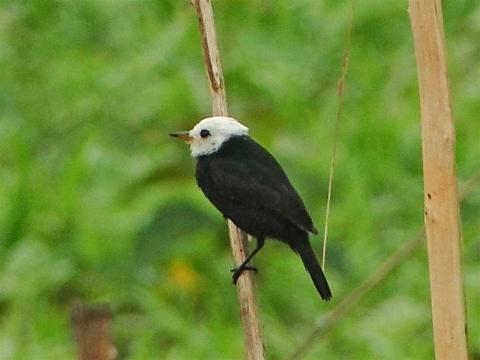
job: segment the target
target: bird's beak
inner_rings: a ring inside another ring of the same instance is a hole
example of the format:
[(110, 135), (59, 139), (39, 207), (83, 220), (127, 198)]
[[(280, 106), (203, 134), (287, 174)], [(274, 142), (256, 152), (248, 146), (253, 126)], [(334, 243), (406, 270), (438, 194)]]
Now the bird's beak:
[(170, 136), (186, 141), (184, 142), (190, 142), (193, 138), (189, 136), (189, 131), (180, 131), (178, 132), (173, 132), (169, 133), (169, 137)]

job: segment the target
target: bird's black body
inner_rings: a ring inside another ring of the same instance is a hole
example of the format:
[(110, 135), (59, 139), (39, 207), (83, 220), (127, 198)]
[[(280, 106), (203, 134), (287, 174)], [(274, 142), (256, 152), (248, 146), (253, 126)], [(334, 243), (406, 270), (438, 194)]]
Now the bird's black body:
[(317, 233), (312, 221), (302, 201), (278, 163), (266, 150), (247, 136), (233, 136), (222, 144), (218, 151), (197, 158), (196, 178), (199, 186), (207, 197), (225, 217), (231, 220), (244, 231), (257, 238), (258, 243), (257, 250), (261, 249), (265, 238), (274, 238), (286, 243), (301, 256), (302, 260), (322, 298), (327, 300), (331, 298), (331, 294), (328, 284), (315, 256), (308, 239), (308, 232)]

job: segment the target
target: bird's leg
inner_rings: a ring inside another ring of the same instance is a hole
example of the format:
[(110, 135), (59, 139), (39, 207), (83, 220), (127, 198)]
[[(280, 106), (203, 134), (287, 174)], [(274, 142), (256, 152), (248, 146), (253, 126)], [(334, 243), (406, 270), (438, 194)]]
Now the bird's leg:
[(264, 244), (264, 239), (265, 238), (261, 237), (257, 239), (257, 245), (256, 247), (250, 255), (237, 267), (233, 269), (231, 269), (231, 272), (233, 272), (232, 278), (234, 283), (235, 285), (237, 281), (241, 274), (246, 270), (252, 270), (256, 272), (257, 272), (257, 268), (253, 266), (248, 265), (249, 261), (263, 248)]

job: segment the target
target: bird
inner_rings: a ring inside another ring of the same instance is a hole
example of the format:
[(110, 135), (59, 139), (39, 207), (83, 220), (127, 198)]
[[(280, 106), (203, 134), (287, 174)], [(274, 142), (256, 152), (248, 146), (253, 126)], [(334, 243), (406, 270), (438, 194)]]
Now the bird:
[(189, 131), (170, 132), (170, 136), (183, 140), (190, 145), (191, 154), (196, 160), (196, 168), (195, 175), (197, 184), (209, 201), (222, 213), (225, 218), (230, 220), (238, 227), (256, 239), (256, 247), (248, 257), (236, 268), (231, 271), (234, 284), (245, 270), (257, 270), (248, 263), (263, 248), (266, 238), (278, 240), (287, 244), (299, 255), (315, 286), (322, 299), (328, 301), (333, 297), (330, 288), (309, 241), (309, 233), (318, 234), (314, 224), (302, 200), (278, 162), (268, 151), (249, 136), (249, 129), (234, 118), (223, 116), (213, 116), (201, 120)]

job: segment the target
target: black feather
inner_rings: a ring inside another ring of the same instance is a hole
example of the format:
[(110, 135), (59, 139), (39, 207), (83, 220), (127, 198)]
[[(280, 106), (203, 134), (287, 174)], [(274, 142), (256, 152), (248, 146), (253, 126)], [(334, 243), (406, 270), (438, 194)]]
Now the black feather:
[(308, 232), (317, 233), (312, 221), (301, 199), (277, 161), (267, 151), (248, 136), (234, 136), (228, 140), (214, 153), (197, 158), (196, 178), (199, 186), (207, 197), (220, 211), (225, 217), (230, 219), (239, 227), (251, 235), (260, 238), (273, 238), (288, 243), (293, 249), (299, 253), (319, 292), (324, 299), (329, 299), (331, 295), (328, 285), (308, 241)]
[(303, 239), (298, 239), (295, 244), (295, 249), (299, 254), (302, 260), (305, 267), (309, 273), (314, 284), (322, 299), (327, 301), (332, 298), (332, 294), (325, 276), (321, 268), (310, 244), (307, 237)]

